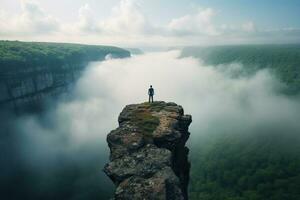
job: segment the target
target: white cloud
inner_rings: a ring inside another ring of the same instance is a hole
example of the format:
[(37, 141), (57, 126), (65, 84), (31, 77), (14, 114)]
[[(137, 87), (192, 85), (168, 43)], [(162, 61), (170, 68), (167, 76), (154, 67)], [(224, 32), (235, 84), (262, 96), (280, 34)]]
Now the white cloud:
[(130, 0), (121, 0), (120, 4), (117, 7), (113, 8), (112, 15), (111, 17), (101, 23), (101, 27), (109, 33), (126, 34), (145, 34), (151, 27), (151, 25), (147, 20), (143, 13), (142, 13), (140, 8), (134, 1)]
[[(111, 14), (108, 18), (100, 20), (96, 19), (93, 13), (93, 11), (87, 3), (79, 9), (78, 14), (78, 21), (74, 24), (70, 24), (66, 26), (65, 31), (78, 34), (84, 33), (88, 33), (101, 34), (101, 36), (117, 36), (119, 37), (131, 35), (141, 35), (148, 34), (151, 30), (152, 25), (148, 21), (141, 10), (139, 6), (132, 0), (121, 0), (119, 4), (112, 9)], [(72, 31), (67, 30), (72, 28)]]
[(0, 17), (0, 35), (27, 35), (46, 34), (54, 32), (59, 30), (59, 24), (57, 20), (51, 16), (46, 14), (43, 9), (41, 9), (39, 5), (35, 2), (27, 0), (22, 0), (21, 3), (22, 12), (18, 15), (14, 16), (10, 16), (9, 14), (4, 11), (1, 12)]
[(101, 28), (96, 24), (93, 13), (89, 5), (90, 4), (86, 4), (80, 8), (78, 13), (79, 21), (77, 25), (77, 27), (80, 31), (87, 32), (100, 32), (101, 30)]
[(168, 28), (176, 33), (181, 34), (188, 34), (186, 35), (193, 34), (197, 34), (214, 35), (218, 35), (219, 33), (216, 29), (216, 28), (213, 22), (213, 17), (215, 16), (215, 12), (213, 9), (209, 8), (204, 8), (206, 9), (199, 9), (199, 10), (196, 14), (190, 15), (186, 15), (182, 17), (174, 19), (168, 24)]
[(247, 22), (242, 25), (242, 30), (246, 31), (247, 32), (252, 32), (256, 31), (256, 29), (255, 24), (251, 21)]

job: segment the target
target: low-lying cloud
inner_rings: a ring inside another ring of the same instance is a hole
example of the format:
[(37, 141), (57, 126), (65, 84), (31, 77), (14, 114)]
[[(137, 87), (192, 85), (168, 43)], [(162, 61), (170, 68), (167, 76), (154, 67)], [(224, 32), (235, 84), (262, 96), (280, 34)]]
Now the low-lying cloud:
[[(92, 143), (106, 147), (105, 139), (108, 132), (117, 126), (117, 116), (124, 106), (128, 104), (147, 101), (147, 88), (152, 84), (156, 90), (155, 100), (170, 101), (175, 102), (183, 106), (187, 113), (193, 114), (192, 137), (202, 134), (206, 134), (212, 131), (250, 132), (255, 130), (259, 127), (268, 127), (275, 130), (284, 127), (286, 131), (299, 130), (300, 105), (298, 97), (288, 97), (278, 92), (284, 85), (277, 80), (266, 70), (260, 71), (249, 77), (232, 78), (231, 73), (236, 73), (233, 69), (238, 64), (219, 67), (205, 66), (193, 58), (178, 58), (181, 52), (175, 51), (170, 52), (150, 53), (126, 59), (118, 59), (92, 63), (83, 74), (81, 78), (77, 83), (70, 100), (59, 103), (55, 110), (47, 114), (43, 121), (32, 118), (22, 119), (20, 123), (25, 138), (32, 137), (32, 141), (44, 148), (47, 146), (43, 142), (52, 144), (56, 147), (50, 152), (63, 148), (67, 151), (77, 151)], [(23, 150), (32, 148), (32, 144), (31, 144)]]
[[(112, 187), (109, 181), (101, 171), (102, 166), (108, 158), (109, 154), (106, 142), (106, 136), (110, 130), (117, 127), (117, 117), (122, 108), (127, 104), (143, 102), (147, 100), (147, 90), (150, 84), (154, 86), (156, 93), (154, 99), (159, 100), (176, 102), (184, 107), (185, 111), (193, 116), (193, 122), (191, 126), (191, 143), (197, 143), (198, 136), (202, 134), (233, 132), (241, 134), (249, 133), (263, 130), (268, 132), (284, 130), (284, 133), (293, 132), (300, 132), (300, 105), (298, 97), (287, 97), (277, 91), (284, 85), (275, 79), (267, 70), (259, 71), (253, 76), (232, 78), (231, 73), (236, 65), (219, 67), (206, 66), (193, 57), (179, 58), (180, 51), (171, 51), (169, 52), (149, 53), (125, 59), (108, 60), (103, 62), (97, 62), (90, 64), (76, 84), (70, 99), (59, 103), (54, 110), (50, 111), (39, 119), (31, 116), (18, 119), (16, 124), (18, 128), (17, 149), (27, 167), (37, 172), (55, 174), (61, 171), (75, 168), (80, 171), (72, 178), (62, 176), (67, 184), (71, 184), (74, 189), (68, 199), (80, 199), (79, 196), (89, 187), (98, 187), (81, 198), (86, 198), (93, 194), (100, 196), (106, 191), (111, 191)], [(58, 193), (59, 184), (54, 181), (51, 189), (56, 188)], [(105, 185), (100, 190), (101, 184)], [(78, 183), (74, 187), (73, 182)], [(49, 189), (45, 186), (45, 192)]]

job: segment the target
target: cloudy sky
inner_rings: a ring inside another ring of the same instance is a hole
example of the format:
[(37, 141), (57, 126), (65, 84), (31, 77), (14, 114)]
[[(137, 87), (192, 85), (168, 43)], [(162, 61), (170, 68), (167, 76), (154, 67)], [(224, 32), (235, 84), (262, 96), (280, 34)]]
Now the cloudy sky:
[(226, 0), (0, 0), (0, 39), (36, 41), (72, 42), (94, 44), (107, 44), (130, 47), (146, 47), (194, 45), (231, 44), (250, 43), (300, 43), (300, 1), (296, 0)]

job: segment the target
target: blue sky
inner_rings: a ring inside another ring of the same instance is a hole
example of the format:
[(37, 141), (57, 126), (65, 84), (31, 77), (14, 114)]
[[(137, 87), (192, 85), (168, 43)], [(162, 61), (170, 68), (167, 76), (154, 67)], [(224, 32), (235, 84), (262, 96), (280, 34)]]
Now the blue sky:
[[(249, 20), (249, 19), (255, 21), (259, 25), (263, 27), (274, 28), (286, 28), (287, 26), (296, 27), (300, 27), (300, 0), (162, 0), (151, 0), (143, 4), (150, 8), (145, 8), (148, 14), (152, 15), (154, 18), (158, 18), (161, 16), (166, 19), (169, 19), (175, 16), (179, 16), (184, 14), (190, 12), (197, 7), (210, 7), (214, 9), (218, 12), (221, 17), (219, 18), (220, 23), (224, 22), (229, 21), (237, 23), (242, 21)], [(159, 11), (160, 15), (156, 15), (155, 11)]]
[(63, 0), (0, 0), (0, 39), (38, 40), (94, 43), (117, 44), (130, 46), (147, 45), (160, 45), (164, 40), (164, 46), (177, 45), (239, 43), (298, 43), (300, 36), (300, 1), (294, 0), (197, 0)]
[(300, 27), (300, 21), (298, 20), (300, 16), (300, 1), (296, 0), (232, 0), (228, 1), (222, 0), (206, 0), (201, 2), (206, 6), (211, 6), (222, 12), (223, 20), (245, 20), (250, 19), (260, 26), (264, 27), (273, 28)]

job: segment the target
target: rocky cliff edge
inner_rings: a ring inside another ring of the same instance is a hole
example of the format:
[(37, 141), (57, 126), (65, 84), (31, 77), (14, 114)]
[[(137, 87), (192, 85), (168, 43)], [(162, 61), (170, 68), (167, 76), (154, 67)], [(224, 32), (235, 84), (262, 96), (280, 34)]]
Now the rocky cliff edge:
[(116, 189), (114, 199), (119, 200), (148, 200), (152, 199), (163, 200), (181, 200), (188, 199), (187, 192), (189, 177), (190, 164), (188, 160), (188, 149), (185, 144), (189, 137), (188, 128), (192, 120), (190, 115), (185, 115), (182, 107), (174, 103), (156, 102), (150, 104), (146, 103), (129, 105), (125, 107), (119, 116), (119, 127), (108, 134), (107, 140), (110, 150), (110, 162), (104, 166), (104, 171), (116, 185)]

